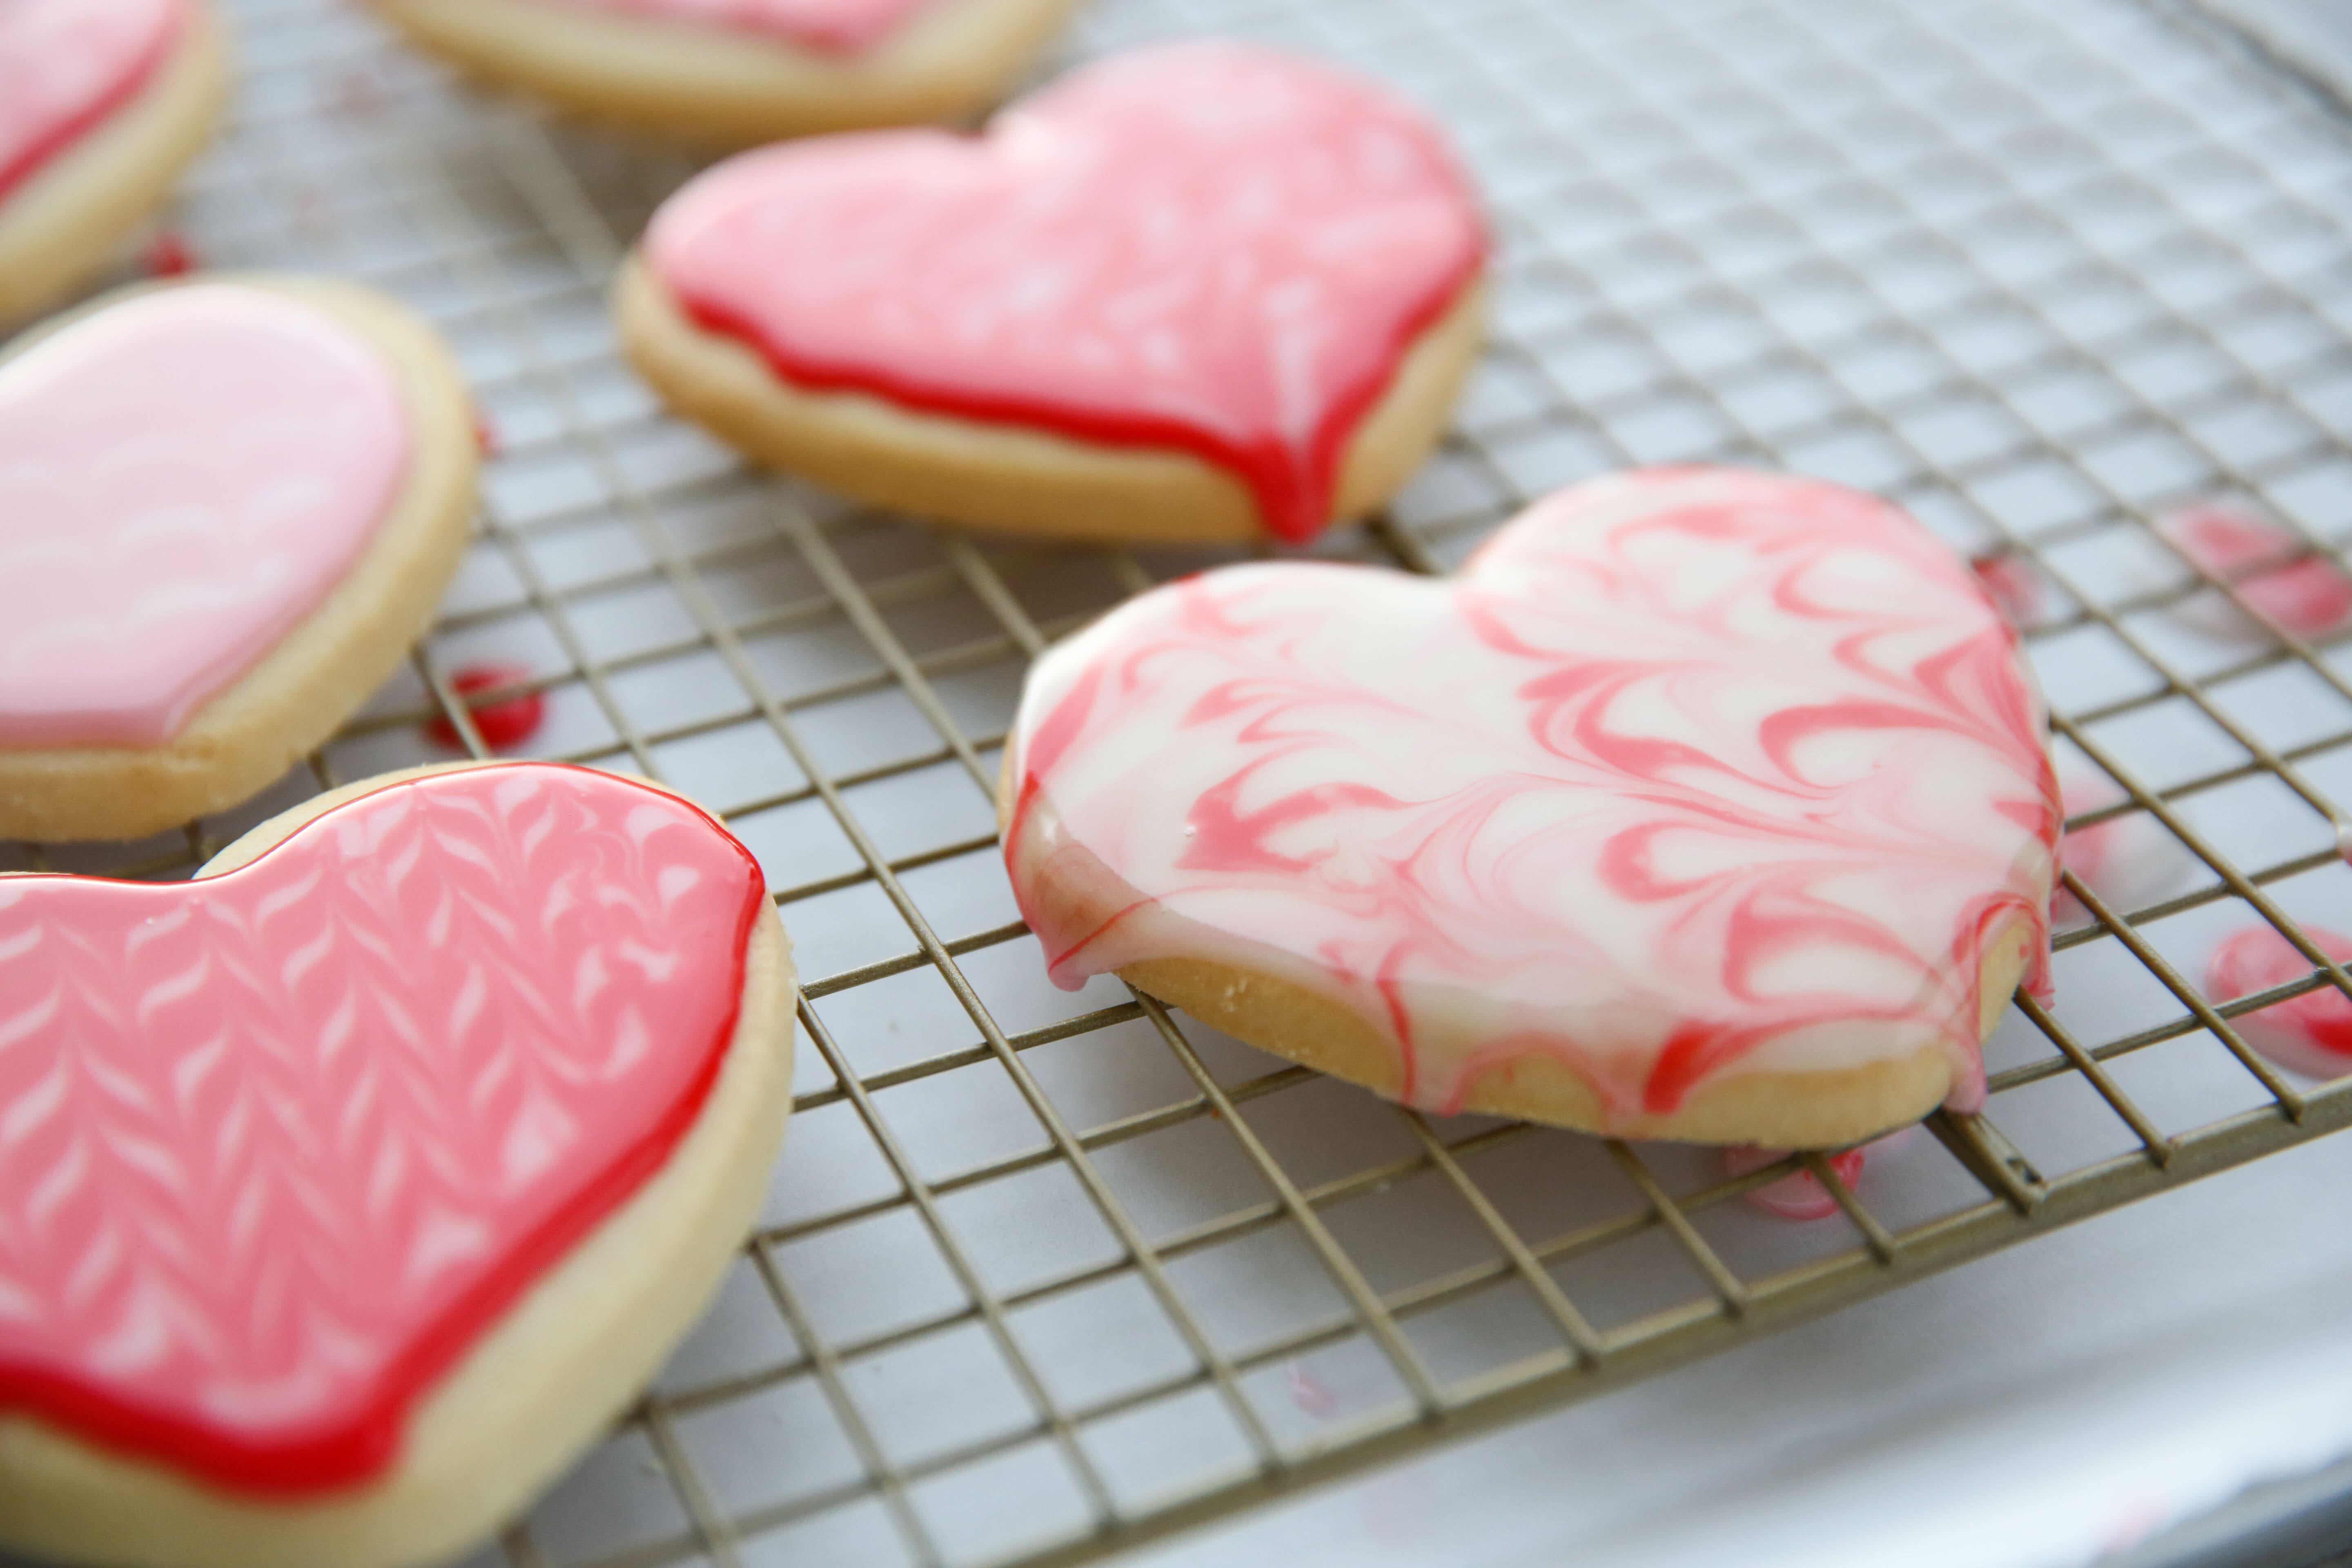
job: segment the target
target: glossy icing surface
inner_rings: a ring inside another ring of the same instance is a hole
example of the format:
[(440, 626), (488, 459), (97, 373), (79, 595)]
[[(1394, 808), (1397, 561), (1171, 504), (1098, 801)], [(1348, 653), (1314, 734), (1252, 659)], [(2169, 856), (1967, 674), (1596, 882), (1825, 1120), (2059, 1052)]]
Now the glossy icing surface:
[[(2232, 1020), (2242, 1040), (2281, 1065), (2312, 1077), (2328, 1079), (2352, 1074), (2352, 1002), (2328, 982), (2315, 989)], [(2243, 929), (2222, 941), (2209, 962), (2205, 988), (2209, 999), (2222, 1003), (2310, 976), (2315, 966), (2279, 932), (2266, 925)], [(2304, 932), (2338, 965), (2352, 964), (2352, 937), (2306, 923)]]
[(519, 763), (395, 784), (335, 808), (244, 868), (192, 883), (158, 886), (48, 875), (0, 880), (0, 1407), (24, 1408), (101, 1445), (155, 1458), (230, 1488), (297, 1495), (365, 1480), (393, 1461), (408, 1413), (501, 1311), (660, 1165), (701, 1107), (733, 1031), (750, 928), (765, 885), (748, 851), (695, 808), (638, 784), (580, 769)]
[(1023, 910), (1064, 984), (1148, 958), (1200, 957), (1292, 981), (1343, 1005), (1395, 1043), (1403, 1099), (1438, 1111), (1457, 1109), (1481, 1074), (1531, 1055), (1557, 1059), (1592, 1087), (1611, 1118), (1672, 1113), (1696, 1086), (1726, 1072), (1832, 1068), (1940, 1046), (1953, 1062), (1952, 1104), (1970, 1107), (1983, 1092), (1977, 1029), (1979, 958), (1995, 933), (2021, 922), (2042, 984), (2058, 799), (2042, 746), (2042, 715), (2006, 628), (1964, 563), (1886, 504), (1837, 487), (1730, 470), (1639, 472), (1559, 493), (1522, 514), (1450, 581), (1318, 563), (1239, 565), (1171, 584), (1130, 602), (1037, 662), (1016, 721), (1008, 861)]
[(395, 373), (371, 343), (322, 310), (281, 294), (233, 284), (199, 284), (143, 295), (69, 325), (0, 364), (0, 581), (9, 588), (10, 613), (0, 620), (0, 745), (156, 745), (170, 741), (205, 701), (228, 687), (320, 602), (357, 560), (404, 484), (412, 456), (408, 414)]
[(129, 100), (165, 57), (184, 20), (182, 0), (6, 0), (0, 4), (0, 198)]
[(1363, 83), (1288, 56), (1228, 43), (1139, 48), (1077, 72), (1002, 114), (983, 139), (921, 130), (830, 137), (757, 151), (722, 164), (689, 184), (656, 216), (644, 251), (658, 279), (699, 324), (748, 341), (789, 381), (808, 388), (867, 391), (926, 411), (1044, 426), (1085, 440), (1186, 450), (1229, 469), (1248, 484), (1272, 532), (1292, 541), (1310, 537), (1328, 521), (1338, 465), (1355, 426), (1383, 393), (1404, 353), (1478, 274), (1486, 243), (1472, 195), (1435, 129), (1421, 114)]
[(856, 53), (874, 47), (905, 26), (919, 12), (950, 0), (551, 0), (555, 4), (577, 9), (604, 11), (766, 36), (814, 50), (835, 53)]

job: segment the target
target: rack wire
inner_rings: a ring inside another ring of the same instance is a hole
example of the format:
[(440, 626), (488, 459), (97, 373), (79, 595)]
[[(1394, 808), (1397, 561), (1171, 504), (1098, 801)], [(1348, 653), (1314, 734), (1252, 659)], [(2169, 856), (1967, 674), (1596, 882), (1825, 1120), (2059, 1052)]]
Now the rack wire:
[[(0, 849), (0, 866), (180, 876), (248, 824), (321, 787), (437, 755), (420, 727), (438, 716), (487, 752), (452, 682), (469, 666), (512, 671), (476, 701), (537, 694), (547, 721), (520, 751), (656, 776), (705, 800), (761, 856), (805, 976), (795, 1126), (767, 1209), (710, 1318), (625, 1423), (482, 1563), (541, 1565), (1076, 1563), (1483, 1426), (1609, 1389), (2352, 1121), (2352, 1083), (2300, 1080), (2247, 1047), (2232, 1021), (2351, 979), (2310, 933), (2351, 917), (2352, 636), (2300, 637), (2265, 615), (2248, 578), (2306, 558), (2342, 563), (2352, 511), (2352, 119), (2192, 8), (2158, 0), (1099, 0), (1055, 64), (1181, 31), (1236, 32), (1319, 52), (1388, 79), (1444, 117), (1491, 198), (1502, 242), (1496, 330), (1454, 437), (1388, 515), (1318, 548), (1414, 571), (1442, 571), (1536, 493), (1626, 464), (1696, 460), (1788, 467), (1888, 493), (2012, 585), (2067, 764), (2113, 784), (2071, 826), (2130, 824), (2169, 847), (2183, 873), (2125, 908), (2072, 874), (2053, 1009), (2021, 1001), (1990, 1046), (1990, 1106), (1880, 1150), (1855, 1184), (1811, 1154), (1734, 1180), (1706, 1152), (1406, 1111), (1254, 1053), (1107, 980), (1055, 992), (1003, 886), (989, 796), (1025, 661), (1054, 637), (1215, 553), (1043, 549), (930, 529), (757, 476), (660, 411), (614, 357), (602, 292), (628, 240), (688, 163), (472, 95), (328, 0), (232, 0), (246, 77), (236, 121), (174, 218), (206, 263), (351, 274), (415, 303), (457, 346), (496, 443), (478, 542), (414, 668), (298, 774), (245, 810), (140, 846)], [(2223, 577), (2179, 553), (2148, 520), (2215, 495), (2259, 506), (2296, 531), (2294, 552)], [(2200, 990), (2198, 963), (2222, 931), (2270, 924), (2311, 963), (2307, 976), (2226, 1003)], [(1734, 1201), (1802, 1166), (1833, 1196), (1834, 1218), (1793, 1226)]]

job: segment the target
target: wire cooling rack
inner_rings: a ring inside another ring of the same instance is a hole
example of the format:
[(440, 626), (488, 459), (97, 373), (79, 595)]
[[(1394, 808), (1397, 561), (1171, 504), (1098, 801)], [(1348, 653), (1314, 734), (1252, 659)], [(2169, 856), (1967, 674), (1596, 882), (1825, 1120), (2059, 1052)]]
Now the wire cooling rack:
[[(2298, 639), (2149, 526), (2169, 508), (2218, 497), (2272, 514), (2326, 560), (2352, 533), (2352, 134), (2346, 112), (2189, 9), (2123, 0), (1100, 0), (1066, 45), (1067, 59), (1175, 32), (1239, 32), (1325, 54), (1386, 79), (1443, 114), (1491, 197), (1502, 241), (1496, 331), (1454, 438), (1382, 521), (1327, 541), (1326, 552), (1438, 571), (1545, 489), (1628, 464), (1691, 459), (1782, 466), (1886, 492), (1995, 572), (2020, 606), (2067, 770), (2090, 778), (2073, 826), (2130, 828), (2147, 875), (2109, 897), (2073, 878), (2053, 1010), (2020, 1003), (1990, 1045), (1991, 1105), (1880, 1148), (1853, 1185), (1807, 1156), (1839, 1212), (1796, 1225), (1735, 1201), (1797, 1163), (1730, 1180), (1710, 1152), (1409, 1113), (1249, 1051), (1104, 979), (1070, 996), (1048, 986), (996, 858), (989, 794), (1026, 658), (1119, 599), (1214, 555), (1039, 549), (931, 530), (756, 477), (659, 410), (615, 357), (601, 296), (621, 250), (688, 163), (469, 95), (330, 0), (232, 0), (246, 76), (236, 122), (173, 220), (205, 262), (352, 274), (404, 297), (443, 326), (472, 374), (495, 451), (478, 541), (415, 667), (299, 774), (241, 813), (130, 848), (0, 849), (0, 866), (179, 876), (244, 826), (319, 788), (439, 754), (421, 727), (438, 714), (481, 751), (452, 683), (485, 664), (548, 714), (522, 751), (658, 776), (718, 808), (765, 864), (806, 977), (797, 1116), (770, 1204), (714, 1312), (632, 1416), (482, 1563), (541, 1565), (1072, 1563), (1508, 1417), (1603, 1390), (2352, 1121), (2352, 1086), (2294, 1079), (2246, 1048), (2231, 1020), (2347, 977), (2301, 922), (2352, 924), (2352, 875), (2337, 852), (2352, 793), (2352, 638)], [(2215, 940), (2257, 921), (2284, 931), (2314, 963), (2307, 978), (2220, 1005), (2198, 988)]]

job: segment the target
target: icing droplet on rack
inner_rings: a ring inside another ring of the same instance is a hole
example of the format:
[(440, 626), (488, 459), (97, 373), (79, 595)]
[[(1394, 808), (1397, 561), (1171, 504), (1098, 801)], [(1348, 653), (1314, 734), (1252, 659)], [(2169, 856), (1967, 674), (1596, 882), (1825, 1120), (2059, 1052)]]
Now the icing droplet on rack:
[(766, 902), (759, 868), (739, 843), (695, 808), (645, 785), (583, 769), (524, 764), (448, 773), (387, 787), (331, 811), (244, 868), (185, 884), (139, 884), (48, 875), (0, 881), (0, 1407), (32, 1411), (86, 1437), (241, 1491), (299, 1496), (362, 1481), (393, 1462), (410, 1411), (510, 1303), (661, 1165), (700, 1110), (733, 1032), (750, 926)]
[(1291, 57), (1236, 45), (1196, 44), (1136, 50), (1074, 73), (1001, 115), (982, 139), (914, 130), (824, 138), (751, 152), (704, 174), (662, 206), (644, 247), (653, 272), (694, 320), (758, 347), (782, 378), (805, 388), (865, 391), (937, 414), (1037, 426), (1084, 440), (1185, 450), (1230, 470), (1251, 489), (1270, 532), (1301, 542), (1329, 521), (1339, 462), (1358, 425), (1382, 395), (1408, 348), (1479, 274), (1486, 246), (1472, 195), (1435, 129), (1419, 113), (1366, 84)]
[(1452, 581), (1305, 562), (1231, 567), (1154, 589), (1048, 652), (1033, 669), (1013, 737), (1017, 795), (1004, 847), (1020, 905), (1060, 983), (1160, 958), (1202, 959), (1308, 987), (1381, 1033), (1396, 1051), (1398, 1097), (1441, 1112), (1460, 1110), (1482, 1077), (1535, 1060), (1562, 1066), (1589, 1086), (1614, 1126), (1675, 1111), (1701, 1084), (1746, 1070), (1821, 1071), (1940, 1048), (1951, 1062), (1950, 1102), (1969, 1109), (1983, 1092), (1978, 1027), (1981, 962), (1996, 943), (2022, 939), (2041, 986), (2058, 812), (2037, 703), (2004, 626), (1963, 563), (1910, 520), (1877, 500), (1828, 485), (1726, 469), (1639, 472), (1559, 493), (1508, 525)]
[[(2159, 822), (2143, 811), (2134, 811), (2064, 834), (2060, 846), (2061, 863), (2120, 916), (2153, 902), (2181, 886), (2194, 862), (2185, 847)], [(2129, 796), (2105, 774), (2086, 769), (2069, 769), (2061, 774), (2061, 794), (2066, 816), (2073, 817), (2124, 802)], [(2091, 916), (2081, 902), (2062, 886), (2053, 897), (2053, 920), (2060, 928), (2091, 923)]]
[(207, 700), (229, 687), (333, 589), (358, 558), (406, 479), (411, 448), (405, 404), (394, 373), (370, 342), (326, 311), (278, 291), (203, 282), (142, 295), (78, 321), (0, 364), (0, 572), (12, 608), (0, 626), (0, 744), (19, 746), (159, 745), (173, 738)]
[(147, 247), (142, 258), (141, 269), (149, 277), (158, 279), (174, 279), (184, 277), (197, 269), (198, 263), (194, 251), (184, 236), (177, 231), (167, 229), (158, 234)]
[(171, 50), (185, 21), (181, 0), (15, 0), (0, 8), (0, 198), (5, 198), (55, 157), (105, 121), (137, 94)]
[[(1745, 1203), (1759, 1210), (1787, 1220), (1811, 1221), (1829, 1217), (1840, 1212), (1835, 1198), (1810, 1170), (1801, 1169), (1779, 1180), (1743, 1194)], [(1725, 1173), (1733, 1177), (1745, 1175), (1788, 1158), (1789, 1151), (1735, 1146), (1723, 1150)], [(1828, 1163), (1850, 1191), (1853, 1189), (1866, 1163), (1866, 1147), (1857, 1147), (1827, 1157)]]
[[(529, 667), (498, 664), (465, 666), (449, 676), (448, 686), (465, 703), (474, 727), (485, 745), (496, 752), (527, 742), (542, 726), (546, 700), (543, 692), (533, 690), (477, 703), (474, 695), (529, 682), (533, 675)], [(425, 733), (436, 744), (455, 752), (467, 749), (453, 720), (446, 714), (427, 721)]]
[[(2329, 1079), (2352, 1073), (2352, 1003), (2331, 984), (2231, 1020), (2245, 1043), (2278, 1064), (2311, 1077)], [(2221, 942), (2209, 962), (2204, 987), (2209, 999), (2221, 1004), (2290, 983), (2314, 973), (2312, 962), (2278, 931), (2266, 925), (2243, 929)], [(2338, 966), (2352, 965), (2352, 939), (2325, 928), (2305, 924), (2303, 933)]]
[[(2198, 564), (2232, 583), (2242, 598), (2290, 634), (2305, 641), (2325, 637), (2352, 623), (2352, 579), (2332, 558), (2312, 553), (2310, 542), (2298, 532), (2263, 515), (2249, 504), (2217, 500), (2185, 507), (2158, 518), (2155, 526)], [(2187, 602), (2190, 616), (2208, 630), (2242, 636), (2259, 629), (2225, 603), (2215, 603), (2210, 594)]]
[(877, 46), (903, 28), (916, 15), (943, 0), (556, 0), (577, 9), (601, 11), (762, 35), (814, 50), (838, 54), (863, 52)]

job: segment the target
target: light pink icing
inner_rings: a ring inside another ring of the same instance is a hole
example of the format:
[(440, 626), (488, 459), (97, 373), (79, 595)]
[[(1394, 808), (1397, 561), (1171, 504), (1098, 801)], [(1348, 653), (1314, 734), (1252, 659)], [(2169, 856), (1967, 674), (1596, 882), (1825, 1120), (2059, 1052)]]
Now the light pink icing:
[[(2352, 1074), (2352, 1001), (2328, 983), (2315, 990), (2233, 1019), (2234, 1027), (2246, 1043), (2282, 1066), (2315, 1078), (2332, 1079)], [(2279, 932), (2265, 925), (2241, 930), (2219, 944), (2209, 963), (2205, 989), (2211, 1001), (2227, 1002), (2311, 975), (2315, 966)], [(2352, 937), (2308, 924), (2302, 929), (2319, 950), (2340, 965), (2352, 963)]]
[(548, 0), (571, 8), (603, 11), (767, 36), (818, 51), (843, 54), (863, 52), (883, 42), (919, 12), (951, 0)]
[(0, 746), (156, 745), (171, 740), (205, 701), (228, 687), (326, 596), (361, 554), (406, 479), (412, 447), (407, 414), (396, 374), (368, 342), (320, 310), (277, 292), (203, 283), (150, 293), (76, 322), (0, 364), (0, 573), (10, 607), (0, 622)]
[(1084, 440), (1186, 449), (1231, 469), (1251, 487), (1270, 531), (1298, 541), (1328, 521), (1339, 455), (1415, 337), (1444, 311), (1483, 265), (1484, 232), (1470, 192), (1434, 128), (1420, 114), (1370, 86), (1296, 58), (1233, 44), (1198, 43), (1135, 50), (1077, 72), (1003, 113), (980, 140), (922, 130), (838, 136), (748, 153), (694, 180), (656, 214), (644, 248), (656, 277), (699, 323), (753, 343), (784, 378), (805, 387), (867, 391), (926, 411), (1041, 426)]
[(1261, 563), (1219, 570), (1147, 593), (1043, 657), (1033, 669), (1012, 741), (1018, 792), (1005, 847), (1019, 902), (1062, 984), (1150, 958), (1201, 957), (1293, 981), (1348, 1006), (1395, 1042), (1405, 1100), (1450, 1112), (1483, 1074), (1526, 1057), (1551, 1057), (1591, 1084), (1612, 1120), (1672, 1112), (1699, 1083), (1733, 1071), (1827, 1069), (1940, 1046), (1952, 1061), (1951, 1104), (1979, 1100), (1979, 963), (1993, 935), (2021, 921), (2043, 986), (2057, 810), (2038, 700), (2008, 630), (1963, 562), (1885, 502), (1832, 486), (1736, 470), (1638, 472), (1563, 492), (1530, 509), (1447, 582), (1328, 563)]
[(0, 198), (129, 100), (165, 56), (184, 20), (183, 0), (0, 0)]
[(758, 868), (740, 844), (692, 806), (629, 780), (551, 764), (514, 764), (396, 784), (331, 811), (245, 868), (191, 884), (137, 884), (65, 877), (0, 879), (0, 1407), (29, 1408), (92, 1438), (246, 1490), (301, 1493), (364, 1479), (395, 1457), (409, 1410), (499, 1314), (663, 1162), (701, 1107), (734, 1026), (749, 927), (766, 896)]

